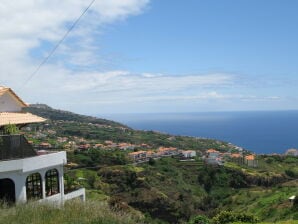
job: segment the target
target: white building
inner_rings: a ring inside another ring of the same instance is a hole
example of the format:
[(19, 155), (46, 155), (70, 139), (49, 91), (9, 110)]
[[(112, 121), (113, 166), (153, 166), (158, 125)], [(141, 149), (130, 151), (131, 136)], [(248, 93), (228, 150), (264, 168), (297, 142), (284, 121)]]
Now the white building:
[(66, 152), (62, 151), (56, 152), (50, 152), (46, 154), (40, 155), (36, 152), (28, 142), (23, 135), (17, 134), (4, 134), (5, 125), (14, 124), (20, 127), (30, 123), (44, 122), (45, 119), (29, 113), (22, 112), (22, 108), (27, 106), (10, 88), (0, 87), (0, 200), (4, 200), (10, 202), (15, 203), (25, 202), (29, 200), (35, 200), (62, 203), (66, 200), (76, 197), (79, 197), (85, 201), (85, 189), (80, 189), (68, 194), (64, 194), (63, 166), (67, 163)]
[(180, 152), (184, 158), (192, 158), (196, 156), (196, 151), (192, 150), (181, 150)]

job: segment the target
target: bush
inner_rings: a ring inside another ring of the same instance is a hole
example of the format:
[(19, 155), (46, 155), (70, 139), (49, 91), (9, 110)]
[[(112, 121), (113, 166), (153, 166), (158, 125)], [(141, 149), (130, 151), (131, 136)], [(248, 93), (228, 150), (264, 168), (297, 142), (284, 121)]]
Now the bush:
[(14, 134), (18, 134), (19, 132), (19, 131), (18, 127), (14, 124), (7, 124), (9, 125), (5, 125), (4, 128), (4, 133), (10, 135)]
[(236, 222), (252, 223), (256, 223), (260, 220), (254, 216), (250, 214), (242, 213), (238, 213), (230, 211), (223, 211), (218, 214), (212, 219), (214, 224), (226, 224)]
[(206, 217), (202, 215), (199, 215), (195, 217), (189, 221), (189, 224), (209, 224), (210, 222), (210, 220)]
[(152, 158), (150, 158), (149, 161), (149, 165), (154, 166), (156, 163), (156, 161)]

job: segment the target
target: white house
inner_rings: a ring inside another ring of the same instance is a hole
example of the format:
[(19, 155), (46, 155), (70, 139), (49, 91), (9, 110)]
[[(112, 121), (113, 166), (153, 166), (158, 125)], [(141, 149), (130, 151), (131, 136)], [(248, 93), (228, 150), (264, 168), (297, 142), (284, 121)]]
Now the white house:
[(22, 108), (27, 106), (10, 88), (0, 87), (0, 200), (19, 203), (34, 200), (62, 203), (66, 200), (76, 197), (79, 197), (85, 201), (85, 189), (80, 189), (68, 194), (64, 194), (63, 166), (67, 163), (66, 152), (62, 151), (52, 152), (40, 155), (34, 150), (23, 135), (17, 134), (13, 135), (4, 133), (4, 126), (10, 124), (14, 124), (21, 127), (31, 123), (43, 122), (45, 119), (29, 113), (22, 112)]
[(196, 156), (196, 151), (192, 150), (181, 150), (180, 152), (184, 158), (192, 158)]

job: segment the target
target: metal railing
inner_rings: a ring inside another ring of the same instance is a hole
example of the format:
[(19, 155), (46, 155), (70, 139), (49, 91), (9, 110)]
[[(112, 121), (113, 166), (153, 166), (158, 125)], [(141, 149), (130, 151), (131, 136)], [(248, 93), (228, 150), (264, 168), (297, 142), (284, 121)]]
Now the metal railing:
[(24, 135), (17, 134), (15, 135), (0, 135), (0, 161), (3, 160), (9, 160), (14, 159), (25, 158), (35, 156), (37, 155), (35, 151), (31, 145), (28, 142), (24, 136)]

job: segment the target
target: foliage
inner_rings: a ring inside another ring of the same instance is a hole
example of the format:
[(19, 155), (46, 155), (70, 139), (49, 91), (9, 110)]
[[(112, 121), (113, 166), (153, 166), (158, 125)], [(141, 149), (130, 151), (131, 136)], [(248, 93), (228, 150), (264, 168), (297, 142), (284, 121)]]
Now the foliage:
[(236, 222), (251, 223), (256, 223), (260, 220), (253, 215), (244, 213), (238, 213), (230, 211), (222, 211), (214, 217), (213, 218), (212, 220), (214, 224), (223, 224)]
[(84, 165), (89, 166), (93, 166), (102, 165), (100, 166), (107, 165), (121, 165), (128, 164), (129, 162), (125, 152), (117, 150), (112, 150), (106, 151), (108, 150), (95, 149), (91, 149), (91, 150), (79, 152), (80, 151), (75, 151), (73, 156), (72, 154), (72, 157), (74, 162)]
[(14, 134), (18, 134), (19, 132), (19, 131), (18, 127), (14, 124), (7, 124), (9, 125), (5, 125), (4, 128), (4, 133), (10, 135)]
[[(126, 212), (132, 207), (144, 213), (146, 218), (142, 223), (185, 223), (195, 214), (203, 214), (211, 218), (222, 210), (230, 210), (240, 212), (236, 214), (249, 212), (256, 215), (263, 221), (276, 222), (280, 220), (294, 219), (297, 215), (297, 211), (288, 200), (289, 195), (297, 194), (297, 185), (293, 182), (298, 169), (298, 158), (287, 156), (270, 156), (266, 155), (258, 156), (259, 165), (256, 169), (227, 161), (225, 166), (219, 167), (205, 166), (201, 160), (181, 162), (174, 158), (164, 158), (133, 166), (126, 156), (128, 152), (115, 149), (91, 149), (87, 151), (68, 152), (68, 160), (79, 164), (80, 169), (69, 170), (66, 175), (66, 189), (74, 189), (79, 186), (86, 187), (88, 196), (93, 198), (107, 200), (114, 209)], [(30, 138), (36, 143), (47, 141), (57, 145), (57, 137), (67, 137), (68, 141), (74, 141), (78, 144), (90, 143), (92, 145), (110, 140), (116, 143), (124, 142), (138, 145), (144, 143), (150, 145), (153, 149), (160, 146), (171, 147), (176, 147), (180, 149), (194, 149), (199, 154), (209, 148), (213, 148), (223, 151), (231, 151), (236, 150), (231, 145), (221, 141), (183, 136), (174, 136), (153, 131), (141, 131), (132, 129), (116, 122), (78, 115), (64, 111), (56, 110), (43, 106), (38, 105), (28, 109), (32, 112), (50, 119), (46, 123), (34, 126), (40, 134), (34, 138)], [(286, 185), (288, 180), (292, 180), (291, 185)], [(34, 135), (30, 130), (27, 134)], [(238, 220), (234, 222), (242, 222)]]
[(209, 224), (210, 222), (210, 221), (206, 216), (200, 215), (195, 216), (193, 219), (192, 218), (189, 222), (189, 224)]
[(152, 158), (150, 158), (148, 164), (152, 166), (154, 166), (156, 163), (156, 161)]
[(68, 121), (72, 121), (84, 123), (92, 123), (106, 125), (117, 126), (121, 126), (126, 127), (123, 125), (119, 124), (119, 123), (104, 119), (97, 118), (89, 116), (81, 115), (67, 111), (60, 110), (54, 109), (46, 105), (42, 104), (30, 104), (30, 107), (28, 107), (24, 108), (24, 110), (37, 115), (48, 119), (51, 120), (62, 121), (60, 120)]

